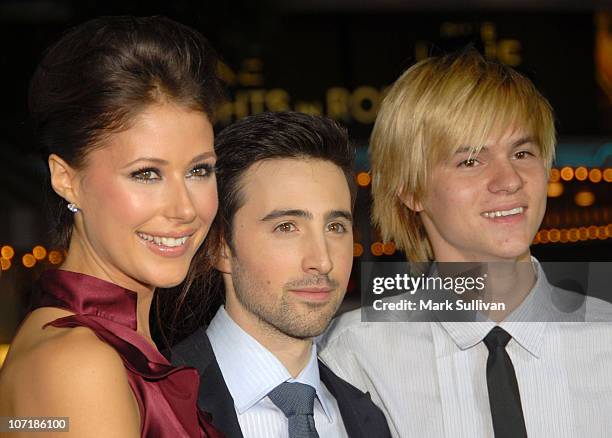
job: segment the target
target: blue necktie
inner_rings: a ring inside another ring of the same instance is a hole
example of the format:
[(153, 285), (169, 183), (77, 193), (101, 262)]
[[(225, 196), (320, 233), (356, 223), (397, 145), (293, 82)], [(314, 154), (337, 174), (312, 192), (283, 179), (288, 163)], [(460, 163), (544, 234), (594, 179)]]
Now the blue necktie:
[(288, 426), (289, 438), (319, 438), (315, 425), (313, 414), (314, 401), (316, 392), (312, 386), (296, 382), (292, 383), (284, 382), (271, 391), (268, 395), (271, 400), (284, 414), (288, 420)]

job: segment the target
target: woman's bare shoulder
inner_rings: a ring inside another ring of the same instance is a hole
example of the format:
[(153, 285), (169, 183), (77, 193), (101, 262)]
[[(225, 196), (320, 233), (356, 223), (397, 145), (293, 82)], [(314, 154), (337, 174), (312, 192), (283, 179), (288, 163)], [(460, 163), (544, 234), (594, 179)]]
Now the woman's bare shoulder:
[(9, 355), (0, 375), (0, 388), (7, 397), (0, 405), (0, 410), (7, 410), (7, 415), (22, 416), (58, 416), (70, 418), (70, 436), (112, 436), (125, 437), (138, 436), (140, 429), (140, 418), (138, 405), (129, 385), (126, 371), (122, 359), (113, 348), (98, 338), (90, 329), (82, 327), (63, 329), (48, 327), (38, 340), (33, 332), (28, 339), (23, 338), (22, 344), (14, 354)]

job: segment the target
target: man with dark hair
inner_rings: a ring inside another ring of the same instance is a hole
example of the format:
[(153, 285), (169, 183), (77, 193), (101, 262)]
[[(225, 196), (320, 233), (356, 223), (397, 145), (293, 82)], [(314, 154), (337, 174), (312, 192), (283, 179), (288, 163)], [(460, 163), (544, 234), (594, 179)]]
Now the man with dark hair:
[(212, 413), (213, 423), (229, 437), (385, 437), (390, 435), (384, 416), (368, 396), (339, 378), (318, 360), (313, 338), (324, 331), (341, 303), (348, 283), (353, 259), (352, 210), (355, 194), (353, 171), (354, 150), (349, 144), (345, 130), (329, 119), (288, 112), (261, 114), (244, 119), (223, 130), (216, 139), (219, 196), (220, 200), (217, 234), (220, 240), (216, 266), (223, 279), (225, 300), (207, 328), (202, 328), (178, 345), (173, 352), (174, 362), (195, 366), (202, 376), (199, 403), (204, 410)]

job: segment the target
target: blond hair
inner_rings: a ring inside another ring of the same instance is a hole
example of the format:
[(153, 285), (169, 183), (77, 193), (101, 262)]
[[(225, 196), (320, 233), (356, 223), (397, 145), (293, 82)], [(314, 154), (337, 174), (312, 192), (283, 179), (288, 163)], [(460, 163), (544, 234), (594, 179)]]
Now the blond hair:
[(434, 165), (451, 157), (460, 147), (468, 145), (475, 154), (493, 134), (503, 135), (508, 129), (519, 127), (527, 130), (537, 145), (548, 170), (552, 164), (556, 139), (552, 107), (529, 80), (509, 67), (486, 60), (473, 49), (461, 53), (426, 59), (409, 68), (392, 86), (382, 103), (371, 135), (370, 150), (373, 204), (372, 215), (373, 223), (378, 226), (385, 241), (394, 241), (397, 247), (405, 252), (411, 261), (433, 260), (433, 253), (419, 214), (405, 206), (402, 199), (409, 199), (419, 203), (424, 197), (430, 172)]

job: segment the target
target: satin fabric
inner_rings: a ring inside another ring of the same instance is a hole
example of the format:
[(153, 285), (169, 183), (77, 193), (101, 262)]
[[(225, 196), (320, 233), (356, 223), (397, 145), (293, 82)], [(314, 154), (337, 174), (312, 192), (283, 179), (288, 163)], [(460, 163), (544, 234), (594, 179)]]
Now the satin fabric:
[(86, 327), (92, 330), (98, 338), (110, 345), (118, 352), (125, 366), (129, 383), (139, 406), (141, 421), (141, 437), (152, 438), (176, 438), (180, 437), (209, 438), (223, 438), (223, 434), (212, 426), (210, 415), (199, 410), (197, 403), (200, 380), (197, 370), (191, 367), (176, 367), (170, 364), (163, 355), (137, 332), (137, 294), (112, 283), (79, 273), (53, 269), (44, 272), (40, 279), (40, 287), (34, 296), (33, 309), (44, 307), (57, 307), (76, 313), (70, 316), (57, 319), (45, 325), (65, 328)]

